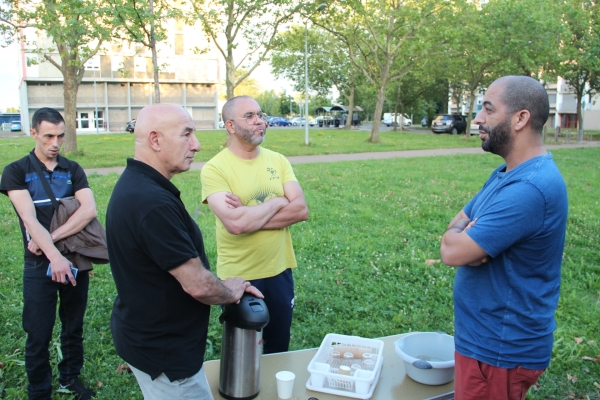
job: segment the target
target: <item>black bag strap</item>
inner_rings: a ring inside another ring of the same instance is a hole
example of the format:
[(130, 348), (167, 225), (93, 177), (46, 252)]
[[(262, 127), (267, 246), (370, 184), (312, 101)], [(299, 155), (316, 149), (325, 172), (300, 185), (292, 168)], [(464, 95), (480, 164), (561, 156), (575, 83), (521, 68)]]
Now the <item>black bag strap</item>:
[(29, 155), (30, 160), (42, 183), (44, 188), (52, 203), (56, 212), (58, 212), (59, 204), (48, 182), (43, 173), (39, 164), (39, 160), (31, 153)]

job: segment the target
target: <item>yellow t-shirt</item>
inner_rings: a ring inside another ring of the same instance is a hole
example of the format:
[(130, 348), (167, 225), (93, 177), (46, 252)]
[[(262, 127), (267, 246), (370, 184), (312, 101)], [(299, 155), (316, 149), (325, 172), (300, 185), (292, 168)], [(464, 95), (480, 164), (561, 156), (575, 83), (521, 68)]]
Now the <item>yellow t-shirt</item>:
[[(254, 160), (242, 160), (226, 148), (204, 165), (201, 171), (202, 193), (202, 203), (207, 203), (207, 198), (212, 194), (220, 192), (229, 192), (238, 196), (244, 206), (252, 206), (260, 204), (274, 197), (284, 197), (283, 185), (289, 181), (297, 181), (289, 161), (280, 154), (261, 147), (259, 155)], [(255, 232), (237, 235), (230, 234), (220, 220), (216, 218), (217, 258), (217, 276), (222, 279), (233, 277), (241, 277), (247, 280), (261, 279), (275, 276), (287, 269), (297, 267), (289, 227), (272, 230), (260, 230)]]

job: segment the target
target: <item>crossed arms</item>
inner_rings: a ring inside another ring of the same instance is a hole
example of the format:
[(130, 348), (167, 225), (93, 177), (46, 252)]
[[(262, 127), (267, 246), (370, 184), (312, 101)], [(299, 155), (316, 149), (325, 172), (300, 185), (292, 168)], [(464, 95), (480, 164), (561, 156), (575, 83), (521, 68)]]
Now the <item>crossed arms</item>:
[(476, 222), (476, 220), (472, 221), (470, 219), (462, 209), (450, 222), (447, 229), (442, 238), (440, 250), (441, 257), (444, 264), (451, 266), (461, 266), (465, 265), (474, 266), (478, 266), (488, 261), (488, 254), (466, 233)]
[(276, 197), (256, 206), (243, 206), (238, 196), (227, 192), (217, 192), (207, 197), (207, 201), (211, 209), (223, 224), (228, 232), (235, 235), (270, 229), (280, 229), (308, 219), (308, 210), (303, 192), (299, 183), (295, 181), (289, 181), (284, 184), (284, 197)]
[(84, 188), (75, 192), (75, 198), (79, 201), (80, 206), (77, 210), (65, 223), (50, 234), (47, 229), (43, 227), (37, 219), (35, 207), (30, 194), (27, 190), (11, 190), (7, 192), (10, 199), (14, 206), (31, 238), (28, 244), (28, 249), (33, 253), (39, 255), (43, 252), (50, 261), (52, 272), (52, 280), (57, 282), (66, 283), (66, 276), (68, 276), (72, 285), (75, 286), (76, 282), (70, 271), (71, 262), (64, 257), (55, 246), (53, 243), (77, 233), (86, 227), (91, 220), (97, 216), (96, 205), (93, 193), (90, 188)]

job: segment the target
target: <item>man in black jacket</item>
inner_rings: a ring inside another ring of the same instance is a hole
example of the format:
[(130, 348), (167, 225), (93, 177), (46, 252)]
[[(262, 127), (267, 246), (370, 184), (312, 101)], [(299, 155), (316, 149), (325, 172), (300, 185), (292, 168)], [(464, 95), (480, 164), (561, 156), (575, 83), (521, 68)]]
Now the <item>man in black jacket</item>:
[(23, 238), (25, 257), (23, 288), (23, 326), (27, 334), (25, 361), (29, 384), (28, 389), (29, 399), (50, 399), (52, 394), (52, 375), (48, 350), (56, 317), (57, 300), (60, 296), (59, 315), (61, 322), (61, 344), (62, 360), (58, 363), (59, 379), (62, 389), (67, 388), (76, 394), (78, 399), (90, 399), (94, 394), (93, 390), (83, 387), (78, 378), (84, 361), (83, 340), (83, 318), (86, 309), (89, 279), (88, 271), (81, 271), (75, 279), (71, 271), (72, 264), (56, 248), (55, 243), (84, 229), (97, 215), (95, 200), (83, 170), (78, 164), (58, 155), (65, 135), (65, 123), (60, 113), (52, 108), (43, 108), (36, 111), (32, 119), (31, 136), (37, 141), (33, 153), (56, 199), (77, 198), (81, 207), (61, 226), (50, 234), (49, 230), (54, 207), (28, 155), (5, 167), (0, 185), (0, 192), (8, 195), (19, 217)]

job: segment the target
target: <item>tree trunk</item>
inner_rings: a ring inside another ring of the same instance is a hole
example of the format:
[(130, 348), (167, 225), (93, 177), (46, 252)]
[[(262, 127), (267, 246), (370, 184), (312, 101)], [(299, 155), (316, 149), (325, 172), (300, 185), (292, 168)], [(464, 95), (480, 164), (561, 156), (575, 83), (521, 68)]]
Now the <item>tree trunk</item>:
[(157, 59), (156, 43), (155, 34), (154, 11), (154, 0), (149, 0), (149, 8), (151, 17), (150, 26), (150, 46), (152, 54), (153, 69), (154, 87), (154, 103), (161, 103), (160, 97), (159, 74), (159, 67)]
[(404, 121), (405, 109), (404, 102), (402, 102), (400, 103), (401, 107), (401, 120), (400, 118), (401, 131), (404, 131)]
[(465, 133), (465, 140), (470, 140), (471, 134), (471, 117), (473, 112), (475, 99), (475, 90), (470, 90), (469, 97), (470, 95), (469, 109), (468, 114), (466, 119), (467, 121), (467, 125)]
[(61, 71), (63, 75), (64, 116), (65, 122), (65, 138), (63, 142), (63, 152), (66, 154), (78, 154), (76, 130), (77, 98), (78, 91), (84, 72), (84, 67), (82, 63), (80, 67), (75, 66), (74, 58), (77, 56), (71, 54), (67, 57), (61, 57)]
[(394, 112), (392, 118), (393, 131), (396, 132), (397, 130), (398, 122), (397, 124), (398, 107), (398, 103), (397, 101), (394, 105)]
[(380, 124), (385, 98), (385, 85), (381, 85), (377, 91), (377, 99), (374, 114), (372, 126), (371, 134), (369, 138), (369, 142), (374, 143), (379, 143), (379, 130)]
[(159, 67), (157, 62), (157, 58), (156, 43), (154, 39), (152, 39), (151, 44), (153, 67), (154, 89), (154, 103), (161, 103), (160, 95), (159, 72)]
[(234, 61), (232, 49), (228, 49), (227, 56), (225, 60), (226, 68), (226, 91), (227, 101), (235, 97), (234, 91), (235, 89), (235, 83), (236, 79), (235, 75), (236, 73), (236, 69)]
[(76, 121), (76, 109), (78, 86), (75, 82), (75, 79), (68, 77), (68, 73), (64, 75), (63, 93), (64, 97), (64, 108), (65, 130), (65, 137), (63, 143), (63, 152), (66, 154), (72, 153), (77, 154)]
[(352, 119), (352, 113), (354, 112), (355, 104), (355, 88), (354, 84), (350, 84), (349, 87), (350, 93), (347, 97), (349, 105), (349, 109), (347, 119), (345, 124), (344, 129), (351, 129)]

